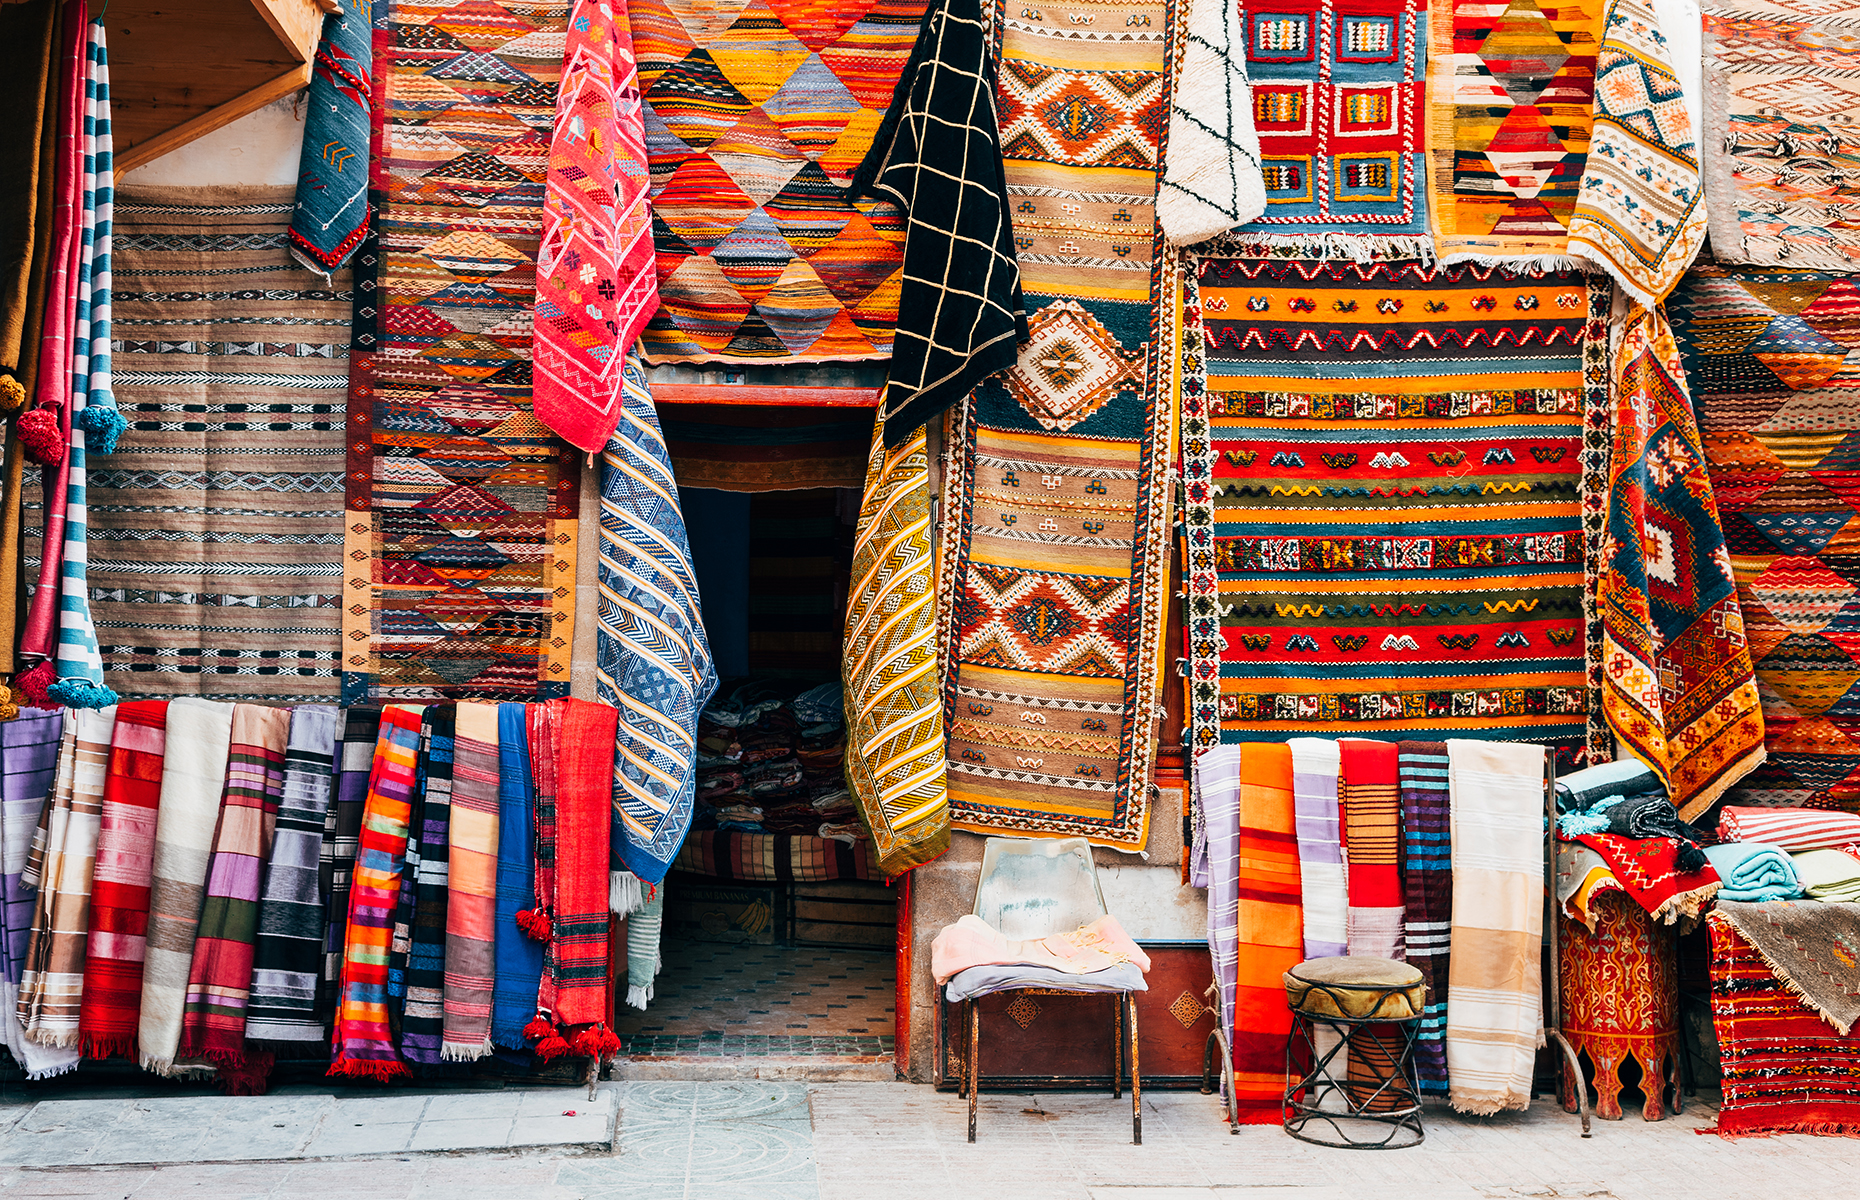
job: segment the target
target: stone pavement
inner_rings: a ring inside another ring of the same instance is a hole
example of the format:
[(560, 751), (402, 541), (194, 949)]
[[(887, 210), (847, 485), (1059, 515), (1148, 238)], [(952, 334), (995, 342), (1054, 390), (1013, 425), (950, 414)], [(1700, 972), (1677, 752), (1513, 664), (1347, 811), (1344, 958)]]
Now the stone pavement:
[(1596, 1122), (1593, 1139), (1580, 1140), (1578, 1123), (1545, 1098), (1526, 1112), (1478, 1120), (1430, 1110), (1423, 1147), (1383, 1153), (1328, 1150), (1297, 1143), (1270, 1126), (1226, 1133), (1215, 1099), (1192, 1093), (1146, 1092), (1143, 1147), (1129, 1145), (1129, 1104), (1102, 1094), (1002, 1094), (983, 1097), (978, 1144), (967, 1145), (964, 1104), (958, 1097), (903, 1083), (730, 1082), (637, 1081), (602, 1085), (597, 1102), (565, 1089), (424, 1093), (345, 1089), (333, 1096), (304, 1084), (263, 1099), (119, 1094), (36, 1103), (13, 1088), (0, 1107), (0, 1200), (37, 1197), (231, 1200), (969, 1200), (1640, 1200), (1848, 1200), (1860, 1175), (1860, 1139), (1791, 1136), (1730, 1142), (1695, 1133), (1715, 1120), (1709, 1105), (1691, 1102), (1684, 1116), (1661, 1123)]

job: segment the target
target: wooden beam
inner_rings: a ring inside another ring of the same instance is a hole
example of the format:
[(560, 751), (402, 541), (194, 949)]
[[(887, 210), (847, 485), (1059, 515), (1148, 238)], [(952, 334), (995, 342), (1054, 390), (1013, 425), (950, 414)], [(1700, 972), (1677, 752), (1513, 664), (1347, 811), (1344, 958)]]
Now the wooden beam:
[(307, 62), (196, 117), (126, 149), (114, 156), (115, 171), (120, 175), (128, 172), (226, 125), (308, 85), (313, 66)]

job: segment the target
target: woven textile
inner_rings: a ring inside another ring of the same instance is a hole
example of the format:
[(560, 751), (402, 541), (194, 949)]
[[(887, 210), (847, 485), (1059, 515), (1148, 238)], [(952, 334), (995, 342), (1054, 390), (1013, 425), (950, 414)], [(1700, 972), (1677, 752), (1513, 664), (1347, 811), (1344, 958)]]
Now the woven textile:
[(1265, 200), (1264, 214), (1240, 227), (1226, 243), (1365, 261), (1374, 257), (1431, 257), (1423, 125), (1423, 82), (1426, 77), (1429, 17), (1426, 0), (1299, 0), (1246, 12), (1244, 34), (1254, 127), (1258, 134)]
[(1544, 750), (1540, 747), (1448, 740), (1453, 890), (1446, 1043), (1450, 1103), (1458, 1111), (1483, 1115), (1528, 1107), (1542, 1016), (1541, 954), (1544, 874), (1542, 832)]
[(497, 705), (460, 703), (457, 713), (454, 775), (449, 842), (448, 899), (446, 914), (444, 1005), (441, 1058), (468, 1062), (489, 1053), (493, 995), (495, 923), (500, 825), (499, 709)]
[[(1229, 1028), (1234, 1054), (1234, 1090), (1241, 1123), (1277, 1124), (1282, 1116), (1286, 1043), (1293, 1026), (1282, 975), (1304, 959), (1293, 783), (1293, 759), (1283, 745), (1254, 744), (1239, 748), (1239, 787), (1236, 842), (1237, 864), (1235, 930), (1237, 983)], [(1220, 748), (1209, 753), (1232, 753)]]
[(149, 891), (164, 754), (167, 701), (141, 701), (118, 704), (112, 734), (96, 848), (79, 1029), (86, 1058), (134, 1057), (149, 913)]
[(185, 696), (168, 704), (163, 768), (150, 873), (151, 885), (142, 990), (136, 1037), (139, 1066), (160, 1074), (171, 1073), (181, 1037), (190, 973), (202, 914), (230, 750), (234, 706)]
[(348, 277), (328, 283), (305, 276), (286, 248), (291, 194), (281, 189), (127, 189), (116, 210), (114, 386), (129, 426), (112, 458), (89, 475), (92, 599), (110, 685), (125, 696), (151, 698), (187, 695), (276, 703), (335, 699), (337, 681), (341, 558), (342, 404), (348, 341)]
[(1293, 760), (1296, 827), (1301, 870), (1303, 945), (1305, 959), (1335, 957), (1347, 954), (1348, 878), (1339, 803), (1341, 762), (1339, 744), (1331, 739), (1294, 738), (1287, 740)]
[(318, 1004), (319, 1011), (333, 1011), (341, 979), (352, 875), (381, 718), (380, 708), (357, 706), (344, 710), (340, 745), (337, 752), (334, 793), (325, 822), (319, 873), (319, 890), (325, 901), (325, 932)]
[(624, 413), (602, 455), (596, 694), (617, 712), (618, 741), (612, 761), (613, 799), (611, 851), (629, 870), (651, 884), (662, 879), (690, 827), (694, 806), (697, 717), (718, 684), (700, 612), (700, 601), (678, 489), (639, 359), (629, 356), (625, 377)]
[(533, 854), (535, 830), (526, 705), (505, 702), (498, 706), (499, 818), (496, 888), (494, 985), (490, 1038), (496, 1046), (514, 1050), (528, 1047), (524, 1027), (534, 1015), (544, 957), (543, 944), (521, 929), (516, 915), (534, 906)]
[(550, 435), (531, 410), (532, 320), (551, 130), (563, 57), (567, 6), (501, 10), (490, 19), (475, 0), (422, 4), (388, 0), (375, 44), (379, 286), (356, 327), (379, 332), (351, 381), (346, 498), (343, 700), (527, 699), (566, 695), (573, 634), (579, 454)]
[(1860, 18), (1844, 6), (1808, 0), (1738, 0), (1704, 4), (1705, 178), (1713, 252), (1721, 261), (1789, 267), (1794, 270), (1854, 271), (1860, 264), (1860, 234), (1851, 220), (1860, 185), (1852, 176), (1851, 122), (1860, 109)]
[(1713, 1024), (1720, 1050), (1723, 1098), (1716, 1132), (1726, 1138), (1791, 1132), (1860, 1135), (1860, 1030), (1839, 1036), (1773, 972), (1758, 950), (1739, 934), (1727, 915), (1716, 911), (1707, 917), (1711, 949), (1710, 977)]
[(388, 0), (350, 0), (343, 9), (324, 16), (305, 108), (303, 144), (289, 238), (292, 253), (306, 268), (329, 276), (348, 262), (367, 230), (372, 57), (371, 7)]
[(644, 1010), (653, 998), (654, 980), (664, 964), (660, 952), (665, 894), (662, 889), (626, 918), (627, 950), (627, 991), (625, 999), (629, 1006)]
[(38, 818), (48, 801), (55, 783), (64, 724), (69, 718), (61, 711), (27, 709), (14, 719), (0, 724), (0, 871), (4, 944), (0, 985), (0, 1039), (31, 1080), (47, 1078), (75, 1069), (80, 1057), (77, 1047), (53, 1048), (25, 1038), (25, 1030), (15, 1011), (37, 897), (36, 889), (26, 887), (23, 881)]
[(1757, 808), (1727, 805), (1720, 812), (1718, 825), (1720, 836), (1730, 841), (1763, 843), (1790, 851), (1860, 844), (1860, 815), (1807, 809), (1779, 808)]
[(552, 934), (547, 953), (549, 973), (539, 992), (539, 1008), (549, 1013), (559, 1029), (606, 1023), (610, 1009), (608, 983), (609, 925), (609, 855), (604, 836), (609, 826), (611, 786), (606, 775), (616, 736), (615, 709), (583, 701), (563, 701), (558, 741)]
[(1447, 259), (1563, 256), (1567, 237), (1590, 147), (1597, 59), (1606, 0), (1581, 0), (1560, 6), (1529, 1), (1503, 7), (1452, 0), (1431, 0), (1427, 125), (1432, 173), (1430, 204), (1437, 251)]
[(889, 877), (942, 855), (949, 843), (949, 816), (942, 702), (935, 641), (937, 612), (930, 528), (931, 502), (925, 432), (921, 431), (905, 446), (892, 452), (883, 447), (882, 425), (875, 426), (855, 544), (847, 607), (843, 674), (847, 727), (845, 777), (873, 839), (879, 866)]
[(1845, 960), (1855, 957), (1854, 945), (1860, 944), (1860, 905), (1813, 902), (1781, 903), (1725, 903), (1722, 899), (1716, 909), (1763, 958), (1777, 977), (1840, 1034), (1847, 1035), (1860, 1020), (1860, 978)]
[(1401, 805), (1398, 780), (1398, 748), (1395, 744), (1353, 738), (1340, 741), (1339, 798), (1348, 863), (1347, 953), (1353, 956), (1403, 960), (1405, 914), (1401, 867)]
[(682, 0), (638, 0), (628, 5), (645, 104), (661, 308), (645, 331), (643, 349), (652, 362), (752, 360), (768, 364), (886, 357), (898, 308), (901, 221), (892, 205), (849, 200), (841, 193), (871, 144), (925, 13), (922, 0), (885, 0), (834, 7), (787, 0), (709, 8)]
[(114, 707), (75, 712), (65, 726), (53, 791), (41, 814), (20, 883), (37, 891), (21, 977), (16, 1012), (28, 1040), (55, 1047), (77, 1047), (95, 855), (115, 714)]
[(330, 1075), (388, 1079), (408, 1073), (390, 1038), (387, 997), (389, 946), (405, 856), (421, 720), (420, 706), (390, 705), (381, 710), (378, 741), (368, 783), (368, 791), (351, 884)]
[(1844, 847), (1840, 849), (1822, 849), (1797, 852), (1791, 856), (1793, 867), (1807, 897), (1816, 901), (1838, 903), (1860, 903), (1860, 847)]
[(1631, 1061), (1639, 1064), (1644, 1120), (1660, 1120), (1667, 1114), (1662, 1093), (1669, 1078), (1677, 1088), (1679, 1055), (1678, 969), (1676, 941), (1639, 906), (1621, 894), (1603, 894), (1589, 907), (1595, 922), (1593, 931), (1570, 919), (1557, 922), (1561, 1007), (1560, 1028), (1578, 1054), (1587, 1056), (1593, 1071), (1587, 1082), (1572, 1080), (1566, 1065), (1562, 1070), (1561, 1094), (1567, 1111), (1578, 1110), (1573, 1087), (1593, 1084), (1596, 1091), (1595, 1114), (1604, 1119), (1621, 1120), (1622, 1069)]
[(1580, 501), (1584, 355), (1603, 334), (1582, 277), (1571, 272), (1524, 278), (1473, 264), (1445, 268), (1208, 258), (1198, 274), (1207, 385), (1184, 387), (1183, 459), (1192, 729), (1196, 746), (1314, 731), (1372, 736), (1472, 736), (1581, 745), (1588, 711), (1582, 622), (1583, 550)]
[(263, 869), (269, 856), (282, 798), (284, 761), (289, 739), (290, 711), (241, 703), (234, 706), (224, 791), (188, 983), (179, 1054), (187, 1058), (205, 1058), (234, 1069), (242, 1065)]
[(1398, 772), (1402, 819), (1402, 882), (1405, 912), (1404, 929), (1406, 962), (1422, 971), (1425, 994), (1422, 1022), (1416, 1039), (1413, 1069), (1416, 1084), (1423, 1095), (1444, 1096), (1448, 1090), (1444, 1037), (1446, 1027), (1452, 905), (1451, 825), (1449, 797), (1449, 760), (1445, 744), (1407, 741), (1398, 746)]
[(1649, 307), (1667, 297), (1702, 248), (1707, 224), (1704, 192), (1688, 97), (1675, 71), (1676, 64), (1651, 0), (1610, 0), (1596, 65), (1595, 108), (1591, 150), (1584, 167), (1578, 202), (1569, 223), (1571, 253), (1604, 268), (1638, 305)]
[(1603, 704), (1610, 726), (1628, 749), (1660, 773), (1682, 820), (1703, 812), (1765, 757), (1763, 717), (1728, 554), (1678, 351), (1661, 313), (1634, 309), (1625, 324), (1615, 356), (1614, 425), (1608, 506), (1608, 548), (1597, 585), (1604, 633)]
[(1860, 299), (1850, 279), (1826, 273), (1700, 263), (1667, 305), (1699, 421), (1763, 711), (1768, 759), (1726, 793), (1733, 804), (1860, 808), (1860, 697), (1848, 694), (1860, 680), (1860, 646), (1848, 631), (1859, 611), (1855, 581), (1860, 580), (1860, 526), (1849, 526), (1860, 489), (1860, 458), (1848, 444), (1850, 430), (1860, 427), (1860, 361), (1849, 367), (1846, 357), (1860, 346), (1860, 326), (1852, 318)]
[(1214, 980), (1219, 990), (1216, 1015), (1223, 1030), (1235, 1031), (1235, 996), (1238, 983), (1236, 942), (1241, 863), (1239, 828), (1242, 756), (1239, 747), (1216, 747), (1202, 753), (1195, 760), (1190, 777), (1194, 818), (1188, 881), (1190, 886), (1207, 889), (1207, 937)]
[(557, 96), (545, 191), (542, 240), (537, 257), (537, 291), (534, 315), (535, 409), (537, 418), (570, 443), (588, 452), (600, 451), (622, 417), (622, 371), (629, 349), (657, 305), (645, 135), (637, 73), (624, 4), (603, 0), (573, 0), (567, 32), (567, 49)]
[(813, 882), (837, 880), (876, 880), (885, 878), (871, 842), (863, 840), (852, 843), (817, 836), (723, 831), (692, 832), (673, 865), (676, 871), (741, 882)]
[(264, 873), (253, 943), (251, 990), (246, 1016), (246, 1038), (263, 1042), (323, 1042), (329, 1033), (317, 1008), (325, 930), (324, 902), (320, 889), (320, 862), (334, 782), (333, 771), (340, 714), (331, 706), (303, 705), (291, 711), (276, 824)]
[(422, 714), (415, 784), (390, 957), (390, 1014), (399, 1016), (399, 1048), (404, 1061), (431, 1065), (441, 1061), (449, 901), (451, 809), (456, 769), (456, 706), (441, 704), (427, 707)]
[(743, 406), (658, 404), (657, 411), (676, 478), (681, 487), (744, 492), (862, 486), (871, 422), (867, 409), (788, 406)]
[(1014, 365), (1017, 343), (1028, 335), (1002, 159), (996, 63), (981, 0), (939, 0), (925, 16), (900, 83), (870, 151), (848, 188), (848, 196), (887, 199), (905, 213), (904, 242), (892, 360), (879, 410), (885, 444), (896, 449), (965, 396), (983, 378)]
[(1598, 926), (1593, 907), (1595, 898), (1610, 892), (1626, 892), (1598, 852), (1581, 843), (1556, 840), (1555, 845), (1555, 893), (1559, 909), (1564, 916), (1581, 923), (1593, 932)]
[(1715, 899), (1719, 905), (1729, 902), (1751, 903), (1801, 898), (1803, 891), (1789, 854), (1775, 846), (1752, 842), (1733, 842), (1704, 848), (1703, 852), (1720, 878), (1722, 886)]
[(1180, 247), (1196, 243), (1261, 215), (1266, 203), (1247, 67), (1245, 19), (1238, 7), (1223, 0), (1188, 0), (1178, 6), (1173, 57), (1175, 80), (1167, 133), (1168, 156), (1158, 185), (1157, 218), (1169, 243)]

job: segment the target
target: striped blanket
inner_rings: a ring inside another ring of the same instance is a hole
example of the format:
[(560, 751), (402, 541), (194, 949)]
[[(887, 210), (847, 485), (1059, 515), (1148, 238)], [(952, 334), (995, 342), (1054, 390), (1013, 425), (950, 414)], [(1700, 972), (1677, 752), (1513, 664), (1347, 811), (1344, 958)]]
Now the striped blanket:
[(514, 1050), (528, 1046), (524, 1028), (534, 1015), (544, 957), (543, 943), (531, 936), (517, 921), (518, 913), (527, 913), (536, 900), (534, 880), (535, 821), (526, 704), (506, 702), (498, 705), (499, 827), (495, 922), (495, 966), (491, 1039), (499, 1047)]
[(1860, 844), (1860, 815), (1815, 809), (1726, 806), (1719, 813), (1719, 834), (1728, 841), (1759, 842), (1790, 851)]
[(25, 887), (23, 879), (37, 821), (54, 787), (66, 713), (28, 708), (12, 721), (0, 722), (0, 888), (4, 937), (3, 976), (0, 980), (0, 1039), (31, 1080), (49, 1078), (75, 1069), (79, 1057), (77, 1048), (54, 1048), (26, 1039), (24, 1027), (16, 1015), (16, 1002), (37, 898), (35, 890)]
[(1329, 739), (1293, 738), (1287, 742), (1292, 757), (1296, 827), (1301, 873), (1303, 948), (1307, 960), (1347, 954), (1348, 888), (1338, 799), (1341, 756), (1338, 743)]
[[(447, 915), (449, 906), (450, 834), (456, 743), (456, 707), (448, 703), (426, 707), (422, 715), (420, 743), (390, 964), (401, 962), (403, 974), (389, 984), (390, 996), (399, 993), (399, 1047), (403, 1060), (430, 1065), (441, 1061)], [(391, 998), (390, 1015), (397, 1011)]]
[(292, 710), (283, 767), (282, 790), (270, 855), (266, 865), (254, 939), (251, 991), (246, 1023), (247, 1039), (264, 1042), (317, 1042), (328, 1036), (316, 1007), (324, 934), (324, 911), (319, 878), (319, 866), (333, 782), (332, 773), (340, 713), (331, 706), (304, 705)]
[(1414, 1065), (1417, 1084), (1423, 1095), (1444, 1095), (1448, 1090), (1445, 1048), (1453, 891), (1449, 762), (1445, 743), (1406, 741), (1399, 744), (1399, 785), (1402, 808), (1403, 882), (1405, 905), (1405, 960), (1421, 971), (1426, 990), (1423, 1017), (1416, 1041)]
[(349, 909), (350, 888), (381, 719), (381, 709), (369, 706), (353, 706), (344, 710), (341, 740), (337, 757), (334, 797), (326, 815), (319, 872), (319, 893), (326, 899), (325, 931), (318, 1009), (334, 1011), (341, 976)]
[(1398, 791), (1398, 747), (1392, 743), (1353, 738), (1340, 740), (1340, 805), (1345, 828), (1344, 841), (1348, 856), (1348, 909), (1346, 925), (1349, 955), (1402, 960), (1405, 913), (1400, 872), (1400, 801)]
[(489, 1053), (493, 1001), (495, 918), (500, 837), (499, 705), (461, 702), (457, 708), (449, 847), (441, 1059), (468, 1062)]

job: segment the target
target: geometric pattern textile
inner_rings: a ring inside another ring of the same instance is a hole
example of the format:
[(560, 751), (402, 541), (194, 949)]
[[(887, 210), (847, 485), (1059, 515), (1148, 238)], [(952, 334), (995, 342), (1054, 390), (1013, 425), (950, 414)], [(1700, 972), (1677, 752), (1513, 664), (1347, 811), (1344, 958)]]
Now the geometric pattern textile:
[[(1592, 1081), (1597, 1091), (1596, 1114), (1604, 1119), (1621, 1120), (1622, 1069), (1630, 1059), (1640, 1064), (1642, 1081), (1665, 1080), (1677, 1070), (1679, 1048), (1677, 953), (1670, 933), (1657, 927), (1642, 908), (1618, 892), (1599, 896), (1589, 908), (1596, 923), (1594, 933), (1569, 918), (1557, 921), (1563, 1030), (1580, 1056), (1586, 1051), (1593, 1069)], [(1643, 1086), (1642, 1118), (1653, 1122), (1665, 1116), (1661, 1086)], [(1568, 1067), (1560, 1075), (1565, 1109), (1576, 1111)]]
[(1738, 0), (1733, 4), (1704, 4), (1705, 179), (1713, 252), (1723, 262), (1851, 272), (1860, 268), (1860, 230), (1852, 219), (1860, 193), (1853, 125), (1860, 116), (1860, 18), (1850, 5), (1819, 0)]
[(1199, 307), (1191, 307), (1182, 399), (1190, 717), (1195, 746), (1313, 734), (1424, 738), (1475, 737), (1559, 745), (1583, 744), (1589, 702), (1585, 679), (1580, 482), (1584, 352), (1597, 333), (1584, 277), (1570, 272), (1514, 277), (1495, 267), (1198, 258)]
[(563, 8), (487, 7), (473, 0), (424, 4), (387, 0), (376, 13), (375, 95), (378, 291), (363, 290), (367, 243), (357, 257), (357, 341), (376, 339), (351, 377), (345, 538), (343, 701), (450, 699), (531, 700), (566, 695), (573, 632), (579, 454), (552, 436), (531, 411), (532, 317), (552, 131), (568, 13)]
[(1782, 980), (1721, 911), (1707, 917), (1711, 948), (1710, 981), (1713, 1023), (1721, 1054), (1723, 1097), (1716, 1133), (1727, 1139), (1787, 1132), (1860, 1135), (1860, 1029), (1840, 1036)]
[(1266, 214), (1236, 230), (1225, 245), (1284, 247), (1321, 257), (1421, 257), (1433, 253), (1428, 230), (1423, 121), (1429, 17), (1425, 0), (1286, 0), (1251, 9), (1245, 14), (1245, 47), (1266, 197)]
[(1158, 220), (1169, 243), (1178, 247), (1195, 244), (1260, 215), (1266, 209), (1259, 141), (1252, 119), (1252, 102), (1246, 72), (1244, 15), (1227, 0), (1188, 0), (1177, 7), (1179, 28), (1173, 33), (1175, 86), (1167, 135), (1170, 154), (1158, 186)]
[(1680, 357), (1663, 313), (1631, 309), (1614, 358), (1614, 437), (1607, 508), (1608, 534), (1597, 587), (1604, 637), (1603, 706), (1610, 725), (1624, 746), (1659, 773), (1682, 820), (1695, 818), (1765, 758), (1763, 718), (1731, 566)]
[(1590, 145), (1598, 54), (1605, 0), (1581, 0), (1561, 5), (1522, 0), (1493, 4), (1431, 0), (1428, 138), (1433, 170), (1431, 206), (1436, 249), (1444, 261), (1493, 261), (1514, 256), (1548, 261), (1565, 255), (1568, 234)]
[(981, 385), (960, 411), (946, 458), (944, 551), (940, 563), (952, 825), (977, 832), (1084, 837), (1133, 850), (1144, 845), (1167, 575), (1168, 463), (1173, 441), (1173, 294), (1174, 260), (1164, 250), (1155, 219), (1156, 182), (1171, 98), (1166, 43), (1173, 3), (1092, 1), (1059, 11), (1001, 3), (994, 16), (1001, 43), (999, 119), (1030, 334), (1013, 369)]
[(336, 699), (340, 651), (343, 400), (348, 358), (349, 276), (339, 272), (331, 283), (305, 274), (287, 250), (288, 189), (151, 188), (125, 190), (116, 206), (113, 383), (127, 426), (107, 464), (89, 471), (90, 590), (108, 684), (125, 697), (205, 696), (224, 700), (281, 703)]
[(1591, 152), (1585, 163), (1580, 200), (1570, 223), (1570, 253), (1598, 264), (1617, 280), (1635, 303), (1650, 307), (1672, 290), (1703, 245), (1707, 223), (1702, 182), (1685, 93), (1650, 0), (1613, 0), (1604, 23), (1604, 35), (1597, 61), (1596, 107)]
[(331, 11), (324, 18), (308, 92), (298, 186), (293, 205), (289, 238), (292, 256), (307, 269), (328, 277), (347, 263), (367, 232), (372, 51), (371, 6), (386, 0), (350, 0), (346, 10)]
[(1687, 276), (1667, 305), (1700, 424), (1707, 467), (1718, 505), (1763, 712), (1768, 759), (1730, 790), (1729, 804), (1830, 807), (1860, 811), (1860, 519), (1860, 346), (1860, 291), (1849, 276), (1781, 268), (1741, 267), (1703, 262)]
[(924, 0), (858, 0), (826, 5), (807, 0), (638, 0), (628, 5), (644, 111), (661, 305), (644, 332), (642, 349), (653, 363), (743, 361), (774, 364), (887, 358), (899, 297), (904, 229), (899, 211), (889, 202), (847, 199), (843, 191), (871, 145), (918, 33)]

